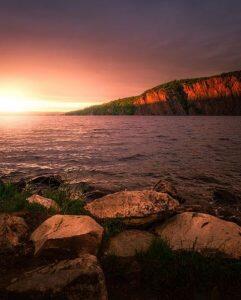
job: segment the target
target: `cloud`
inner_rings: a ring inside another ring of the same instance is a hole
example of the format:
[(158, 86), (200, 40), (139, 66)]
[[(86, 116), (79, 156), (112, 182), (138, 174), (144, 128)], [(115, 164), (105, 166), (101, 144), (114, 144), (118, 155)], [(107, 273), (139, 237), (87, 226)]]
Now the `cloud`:
[(208, 75), (241, 68), (241, 43), (240, 39), (241, 31), (241, 2), (237, 0), (218, 0), (208, 1), (186, 0), (180, 1), (138, 0), (101, 0), (80, 1), (70, 0), (43, 0), (39, 1), (21, 0), (4, 1), (0, 0), (0, 37), (2, 42), (0, 46), (0, 77), (18, 78), (35, 85), (35, 94), (44, 94), (61, 99), (61, 95), (68, 96), (75, 101), (89, 99), (88, 101), (107, 100), (139, 93), (146, 89), (165, 81), (185, 77)]

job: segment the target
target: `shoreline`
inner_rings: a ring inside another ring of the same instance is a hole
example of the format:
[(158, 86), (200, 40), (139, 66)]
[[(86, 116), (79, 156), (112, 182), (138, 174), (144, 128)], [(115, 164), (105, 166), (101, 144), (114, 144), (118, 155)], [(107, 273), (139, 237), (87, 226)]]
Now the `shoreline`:
[[(12, 184), (0, 182), (0, 205), (9, 198), (9, 202), (4, 211), (1, 205), (0, 221), (1, 267), (0, 293), (1, 299), (14, 299), (19, 296), (32, 300), (35, 293), (40, 300), (52, 296), (63, 299), (70, 299), (71, 292), (64, 283), (57, 295), (52, 286), (48, 287), (48, 278), (53, 281), (53, 286), (58, 285), (59, 274), (55, 280), (52, 274), (58, 274), (60, 265), (64, 265), (66, 276), (76, 264), (89, 263), (96, 272), (93, 276), (88, 269), (83, 278), (79, 275), (80, 281), (78, 287), (70, 281), (77, 294), (90, 293), (96, 296), (85, 299), (107, 299), (107, 293), (110, 299), (155, 299), (160, 296), (177, 297), (185, 298), (190, 295), (202, 294), (206, 297), (216, 292), (220, 295), (239, 295), (241, 291), (239, 267), (241, 255), (241, 228), (237, 222), (229, 220), (228, 216), (219, 218), (214, 203), (212, 208), (187, 204), (171, 183), (160, 181), (151, 189), (138, 191), (116, 191), (95, 189), (95, 187), (83, 182), (73, 185), (66, 184), (59, 175), (35, 177), (28, 181), (21, 180)], [(214, 201), (221, 201), (224, 209), (231, 205), (231, 199), (237, 203), (232, 203), (234, 209), (240, 206), (240, 197), (222, 189), (214, 193)], [(220, 230), (223, 226), (232, 240), (232, 247), (224, 247), (219, 242), (224, 237)], [(189, 246), (183, 247), (182, 243), (176, 249), (182, 230), (186, 232), (185, 236), (190, 239)], [(210, 232), (212, 241), (208, 248), (200, 242), (210, 239)], [(166, 229), (171, 223), (175, 226), (174, 235)], [(232, 281), (228, 280), (220, 270), (231, 273)], [(42, 293), (40, 282), (35, 282), (36, 278), (41, 278), (42, 285), (47, 289)], [(203, 280), (208, 275), (201, 272), (209, 266), (208, 281)], [(175, 240), (163, 239), (170, 234)], [(192, 231), (198, 236), (199, 244), (193, 236)], [(39, 268), (44, 269), (46, 273), (39, 273)], [(3, 235), (7, 227), (9, 235)], [(184, 270), (184, 260), (188, 269)], [(197, 279), (193, 279), (193, 271)], [(157, 284), (157, 278), (162, 284)], [(182, 284), (177, 284), (183, 278)], [(175, 285), (175, 290), (169, 287)], [(47, 235), (43, 232), (47, 229)], [(162, 272), (166, 269), (167, 273)]]
[(240, 225), (241, 225), (241, 191), (230, 187), (214, 184), (212, 188), (212, 195), (208, 198), (201, 197), (199, 198), (191, 197), (184, 192), (184, 188), (181, 189), (176, 187), (172, 180), (162, 179), (156, 181), (154, 185), (142, 186), (138, 188), (128, 188), (115, 185), (111, 186), (107, 184), (92, 183), (89, 181), (74, 179), (70, 179), (63, 177), (58, 173), (50, 174), (52, 173), (33, 177), (28, 176), (28, 178), (16, 177), (15, 180), (11, 180), (6, 176), (0, 177), (0, 183), (12, 183), (21, 193), (25, 188), (30, 189), (28, 193), (32, 194), (36, 193), (44, 196), (47, 190), (51, 195), (51, 190), (56, 191), (64, 191), (74, 199), (79, 196), (88, 202), (104, 196), (125, 190), (153, 190), (166, 192), (181, 200), (182, 210), (191, 210), (210, 214), (228, 221), (232, 221)]

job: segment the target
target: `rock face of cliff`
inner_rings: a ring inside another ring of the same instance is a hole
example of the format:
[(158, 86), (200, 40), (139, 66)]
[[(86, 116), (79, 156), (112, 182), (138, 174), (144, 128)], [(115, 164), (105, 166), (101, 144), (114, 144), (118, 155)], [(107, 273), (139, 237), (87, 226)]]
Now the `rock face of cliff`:
[(146, 91), (142, 94), (138, 96), (120, 99), (103, 104), (102, 105), (92, 106), (82, 110), (68, 113), (74, 115), (241, 115), (241, 71), (237, 71), (209, 77), (174, 81), (158, 86)]

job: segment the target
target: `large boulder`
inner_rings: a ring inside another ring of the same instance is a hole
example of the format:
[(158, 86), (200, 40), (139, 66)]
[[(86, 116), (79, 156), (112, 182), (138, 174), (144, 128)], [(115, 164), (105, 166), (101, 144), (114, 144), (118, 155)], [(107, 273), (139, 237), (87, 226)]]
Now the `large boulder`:
[(169, 243), (172, 249), (177, 250), (181, 249), (205, 252), (206, 251), (221, 252), (232, 258), (241, 258), (241, 227), (234, 223), (226, 221), (207, 214), (187, 212), (175, 216), (156, 228), (155, 232)]
[(42, 206), (46, 208), (47, 209), (53, 209), (58, 212), (60, 211), (60, 208), (57, 203), (53, 200), (49, 198), (46, 198), (36, 194), (35, 194), (28, 198), (27, 197), (27, 202), (31, 204), (37, 204)]
[(4, 252), (10, 250), (14, 250), (15, 247), (21, 244), (21, 240), (22, 242), (28, 235), (29, 229), (26, 223), (23, 218), (6, 214), (1, 214), (0, 217), (0, 252)]
[(8, 299), (68, 299), (75, 300), (73, 299), (103, 300), (107, 300), (107, 293), (105, 285), (105, 281), (103, 272), (97, 261), (96, 256), (85, 254), (80, 257), (73, 260), (65, 260), (42, 267), (33, 270), (24, 274), (14, 282), (7, 287)]
[(43, 222), (32, 234), (30, 239), (34, 242), (35, 248), (35, 255), (48, 255), (57, 257), (58, 254), (72, 254), (77, 255), (84, 252), (84, 253), (97, 254), (99, 246), (101, 242), (104, 229), (94, 220), (90, 216), (66, 215), (56, 215)]
[(91, 213), (94, 217), (101, 220), (110, 219), (121, 219), (125, 223), (129, 225), (143, 225), (165, 217), (170, 214), (176, 211), (177, 207), (180, 206), (178, 202), (166, 193), (161, 193), (150, 190), (146, 190), (142, 191), (123, 191), (108, 195), (101, 198), (93, 201), (85, 206), (85, 209)]
[(113, 237), (111, 237), (109, 241), (106, 249), (105, 252), (106, 255), (113, 255), (119, 257), (131, 257), (135, 256), (137, 252), (147, 252), (150, 247), (155, 237), (154, 235), (146, 231), (134, 230), (126, 230), (122, 232)]

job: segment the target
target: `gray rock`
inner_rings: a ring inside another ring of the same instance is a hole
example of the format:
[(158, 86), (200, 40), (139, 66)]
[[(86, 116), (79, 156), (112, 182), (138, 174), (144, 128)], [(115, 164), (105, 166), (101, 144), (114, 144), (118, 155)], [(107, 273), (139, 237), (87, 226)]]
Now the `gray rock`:
[(57, 175), (42, 175), (44, 176), (40, 176), (33, 178), (27, 182), (29, 183), (27, 184), (34, 185), (38, 185), (45, 186), (51, 188), (58, 188), (63, 182), (61, 176)]
[(33, 270), (24, 274), (7, 287), (8, 299), (17, 299), (21, 298), (34, 299), (66, 299), (73, 300), (77, 299), (100, 300), (107, 300), (107, 294), (103, 272), (94, 255), (84, 254), (78, 258), (71, 260), (65, 260), (42, 267)]

